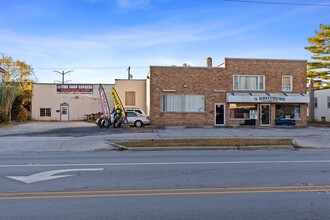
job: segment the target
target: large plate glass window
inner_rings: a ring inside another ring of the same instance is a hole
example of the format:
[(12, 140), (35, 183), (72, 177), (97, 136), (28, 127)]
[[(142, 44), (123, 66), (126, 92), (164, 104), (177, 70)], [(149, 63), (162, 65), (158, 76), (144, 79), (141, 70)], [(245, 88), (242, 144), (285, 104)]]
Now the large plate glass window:
[(285, 120), (283, 119), (290, 120), (297, 120), (301, 119), (301, 106), (299, 105), (276, 105), (275, 118), (276, 119)]
[(265, 78), (264, 76), (256, 75), (234, 75), (234, 80), (233, 84), (234, 90), (244, 90), (257, 91), (261, 90), (261, 91), (265, 90)]
[(292, 90), (292, 76), (282, 76), (282, 91), (285, 92), (291, 92)]
[(258, 117), (258, 111), (257, 104), (231, 104), (229, 105), (230, 109), (230, 118), (233, 119), (257, 119)]
[(203, 95), (162, 95), (161, 98), (161, 111), (164, 112), (205, 112), (205, 96)]

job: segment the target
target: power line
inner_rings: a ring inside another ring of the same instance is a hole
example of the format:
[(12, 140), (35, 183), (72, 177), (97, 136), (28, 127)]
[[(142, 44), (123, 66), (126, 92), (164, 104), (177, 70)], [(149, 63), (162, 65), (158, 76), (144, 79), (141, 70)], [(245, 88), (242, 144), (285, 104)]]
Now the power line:
[(326, 4), (321, 4), (305, 3), (298, 3), (282, 2), (283, 3), (279, 2), (272, 2), (256, 1), (239, 0), (222, 0), (225, 1), (237, 2), (246, 3), (253, 3), (266, 4), (283, 5), (291, 5), (308, 6), (313, 6), (326, 7), (330, 7), (330, 5)]
[[(90, 70), (101, 69), (99, 70), (106, 69), (104, 70), (109, 69), (125, 69), (128, 67), (37, 67), (32, 69), (38, 70), (37, 69), (41, 70), (45, 70), (52, 69), (50, 70), (57, 69), (67, 69), (84, 70)], [(148, 68), (148, 66), (144, 67), (140, 66), (135, 66), (137, 67), (131, 67), (134, 68)]]

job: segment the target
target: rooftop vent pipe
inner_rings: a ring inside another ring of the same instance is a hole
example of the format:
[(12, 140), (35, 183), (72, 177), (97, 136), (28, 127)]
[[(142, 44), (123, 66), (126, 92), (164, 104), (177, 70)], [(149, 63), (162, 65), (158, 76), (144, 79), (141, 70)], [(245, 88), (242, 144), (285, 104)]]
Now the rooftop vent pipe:
[(209, 57), (207, 59), (207, 67), (212, 67), (212, 59), (213, 58)]

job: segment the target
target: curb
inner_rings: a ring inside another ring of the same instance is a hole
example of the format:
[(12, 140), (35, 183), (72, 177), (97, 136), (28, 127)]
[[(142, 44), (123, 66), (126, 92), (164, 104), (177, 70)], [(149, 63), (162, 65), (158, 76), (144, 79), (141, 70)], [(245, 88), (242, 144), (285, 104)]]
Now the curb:
[(108, 142), (109, 145), (113, 147), (113, 149), (111, 150), (118, 151), (128, 151), (128, 148), (124, 146), (114, 143), (110, 142)]
[(119, 151), (192, 151), (213, 150), (225, 150), (244, 151), (263, 150), (296, 150), (294, 146), (292, 145), (270, 145), (248, 146), (190, 146), (168, 147), (127, 147), (114, 143), (110, 143), (115, 149), (112, 150)]

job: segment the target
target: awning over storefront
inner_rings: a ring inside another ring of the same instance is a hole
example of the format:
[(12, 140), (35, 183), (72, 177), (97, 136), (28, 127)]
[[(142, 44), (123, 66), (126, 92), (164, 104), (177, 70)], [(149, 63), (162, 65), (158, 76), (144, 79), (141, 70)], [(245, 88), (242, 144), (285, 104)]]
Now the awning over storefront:
[(226, 99), (228, 103), (308, 103), (309, 101), (307, 94), (296, 94), (276, 93), (227, 93), (226, 95)]

